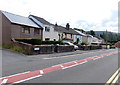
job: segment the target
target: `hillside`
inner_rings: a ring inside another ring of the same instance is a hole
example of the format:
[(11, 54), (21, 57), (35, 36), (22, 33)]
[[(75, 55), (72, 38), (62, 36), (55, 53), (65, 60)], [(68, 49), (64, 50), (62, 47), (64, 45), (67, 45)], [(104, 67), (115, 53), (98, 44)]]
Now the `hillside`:
[[(105, 33), (106, 31), (94, 31), (96, 35), (99, 35)], [(117, 34), (115, 32), (111, 32), (107, 31), (108, 33), (114, 33)]]

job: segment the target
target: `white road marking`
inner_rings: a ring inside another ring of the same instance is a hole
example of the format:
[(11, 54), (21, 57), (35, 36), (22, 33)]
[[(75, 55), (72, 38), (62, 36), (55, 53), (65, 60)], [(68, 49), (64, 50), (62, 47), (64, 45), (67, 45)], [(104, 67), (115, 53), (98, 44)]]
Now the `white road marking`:
[(78, 64), (75, 60), (74, 63)]
[(0, 83), (3, 84), (7, 83), (8, 79), (5, 79)]
[(89, 61), (84, 61), (86, 62), (79, 63), (82, 64), (87, 63)]
[(61, 65), (59, 66), (63, 67), (65, 66)]
[(102, 57), (99, 57), (92, 60), (96, 60)]
[(43, 70), (40, 70), (40, 74), (44, 74)]
[[(39, 77), (43, 76), (42, 75), (38, 75), (38, 76), (31, 77), (26, 79), (15, 82), (14, 83), (14, 84), (23, 82), (26, 81)], [(13, 85), (13, 84), (9, 84), (12, 85)]]
[(74, 65), (62, 68), (63, 69), (65, 69), (73, 67), (79, 65), (77, 64)]
[(29, 71), (21, 73), (20, 73), (8, 76), (7, 76), (0, 78), (1, 79), (8, 77), (16, 76), (19, 75), (31, 72)]

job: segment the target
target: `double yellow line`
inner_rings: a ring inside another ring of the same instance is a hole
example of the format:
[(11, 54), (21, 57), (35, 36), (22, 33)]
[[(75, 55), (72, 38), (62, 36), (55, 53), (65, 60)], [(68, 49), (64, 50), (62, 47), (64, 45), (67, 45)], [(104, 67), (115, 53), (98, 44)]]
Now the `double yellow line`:
[(117, 83), (118, 80), (120, 76), (120, 67), (111, 77), (106, 83), (105, 85), (115, 85), (113, 84)]

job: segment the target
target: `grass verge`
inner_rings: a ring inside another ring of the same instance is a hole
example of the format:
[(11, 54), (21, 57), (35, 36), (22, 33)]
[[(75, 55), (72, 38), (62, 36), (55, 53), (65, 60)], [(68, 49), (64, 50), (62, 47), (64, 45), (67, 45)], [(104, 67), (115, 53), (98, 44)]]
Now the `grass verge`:
[(30, 53), (21, 47), (19, 46), (8, 45), (4, 45), (0, 47), (3, 48), (8, 49), (19, 52), (20, 53), (22, 53), (28, 55), (32, 55)]

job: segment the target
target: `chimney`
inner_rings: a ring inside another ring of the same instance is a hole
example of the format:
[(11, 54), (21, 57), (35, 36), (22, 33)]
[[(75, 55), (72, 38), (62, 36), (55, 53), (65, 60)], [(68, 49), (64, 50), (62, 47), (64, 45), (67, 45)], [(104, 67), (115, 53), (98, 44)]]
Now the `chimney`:
[(68, 22), (66, 25), (66, 29), (69, 30), (70, 26)]
[(58, 26), (56, 21), (55, 27), (56, 26)]

